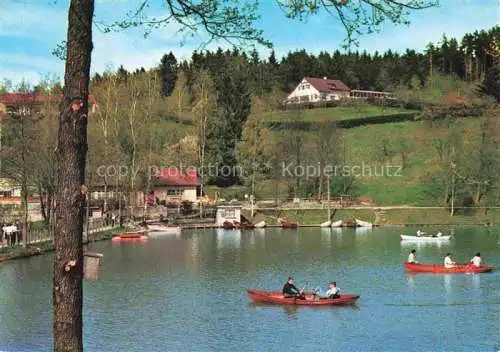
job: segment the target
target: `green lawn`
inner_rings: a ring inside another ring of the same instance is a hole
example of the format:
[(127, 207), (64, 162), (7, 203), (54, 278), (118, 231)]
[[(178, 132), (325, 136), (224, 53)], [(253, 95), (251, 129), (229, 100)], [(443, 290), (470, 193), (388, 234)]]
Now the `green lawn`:
[[(437, 145), (443, 136), (438, 130), (436, 126), (431, 126), (421, 121), (404, 121), (406, 122), (369, 125), (342, 130), (342, 135), (346, 144), (346, 160), (351, 169), (355, 166), (366, 170), (363, 174), (356, 178), (355, 185), (359, 195), (370, 200), (374, 205), (394, 205), (437, 206), (442, 205), (443, 194), (433, 191), (426, 181), (440, 170), (439, 155), (437, 151)], [(467, 153), (477, 153), (480, 136), (480, 128), (483, 118), (461, 118), (454, 123), (464, 140), (464, 148)], [(280, 181), (277, 187), (274, 180), (266, 180), (258, 183), (255, 194), (258, 199), (275, 199), (278, 187), (278, 198), (289, 198), (286, 181)], [(314, 144), (315, 132), (303, 131), (302, 135), (304, 140), (302, 162), (308, 164), (307, 158), (314, 158), (315, 148)], [(250, 192), (248, 188), (241, 186), (220, 190), (221, 196), (227, 199)], [(402, 147), (407, 149), (406, 164), (402, 169)], [(211, 188), (209, 193), (211, 197), (216, 188)], [(388, 156), (384, 156), (384, 143), (387, 152)], [(461, 131), (468, 131), (466, 137)], [(282, 138), (280, 134), (276, 134), (277, 138)]]
[(268, 122), (297, 121), (315, 122), (336, 121), (367, 117), (383, 115), (388, 115), (411, 112), (415, 111), (401, 108), (382, 107), (370, 105), (361, 105), (363, 106), (355, 107), (344, 106), (329, 108), (319, 108), (303, 110), (295, 110), (291, 109), (286, 111), (282, 111), (272, 112), (265, 115), (264, 120)]

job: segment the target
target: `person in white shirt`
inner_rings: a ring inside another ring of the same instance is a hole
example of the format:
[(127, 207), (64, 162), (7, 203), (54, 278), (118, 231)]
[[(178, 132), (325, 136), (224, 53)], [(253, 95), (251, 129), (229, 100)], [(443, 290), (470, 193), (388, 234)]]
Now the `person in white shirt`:
[(443, 234), (439, 231), (436, 236), (439, 237), (443, 236), (441, 235)]
[(329, 284), (329, 288), (326, 292), (325, 294), (325, 298), (337, 298), (341, 295), (339, 295), (340, 289), (336, 286), (336, 282), (331, 281)]
[(474, 257), (471, 259), (470, 263), (475, 266), (478, 267), (482, 266), (481, 265), (481, 257), (479, 252), (477, 253), (476, 253)]
[(410, 263), (415, 264), (419, 263), (415, 260), (415, 256), (416, 250), (414, 249), (412, 249), (409, 254), (408, 257), (408, 258), (407, 262)]
[(417, 230), (417, 235), (418, 237), (422, 236), (423, 232), (419, 230)]
[(454, 262), (451, 258), (451, 254), (449, 253), (447, 253), (445, 258), (444, 259), (444, 267), (447, 268), (451, 268), (455, 267), (456, 262)]

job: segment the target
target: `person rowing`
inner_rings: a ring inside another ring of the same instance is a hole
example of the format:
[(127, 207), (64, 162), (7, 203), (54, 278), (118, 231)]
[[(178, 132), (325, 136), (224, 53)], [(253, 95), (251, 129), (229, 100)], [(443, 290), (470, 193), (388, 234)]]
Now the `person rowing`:
[(456, 266), (456, 262), (451, 259), (451, 253), (447, 253), (444, 259), (444, 267), (447, 268), (454, 268)]
[(411, 264), (417, 264), (418, 262), (416, 260), (416, 250), (414, 249), (412, 249), (409, 254), (408, 257), (408, 258), (407, 262)]
[(474, 257), (470, 260), (470, 264), (476, 267), (480, 267), (481, 265), (481, 256), (479, 252), (477, 253), (476, 253)]
[(330, 299), (335, 298), (339, 298), (340, 296), (339, 291), (340, 293), (340, 289), (336, 286), (336, 282), (334, 281), (330, 281), (329, 285), (329, 289), (326, 291), (324, 299), (325, 298)]
[(305, 299), (305, 297), (303, 293), (305, 287), (300, 290), (293, 284), (293, 277), (289, 276), (287, 281), (284, 285), (282, 291), (283, 296), (287, 298), (296, 298)]
[(427, 236), (427, 233), (424, 232), (419, 229), (418, 231), (417, 229), (417, 235), (418, 237)]

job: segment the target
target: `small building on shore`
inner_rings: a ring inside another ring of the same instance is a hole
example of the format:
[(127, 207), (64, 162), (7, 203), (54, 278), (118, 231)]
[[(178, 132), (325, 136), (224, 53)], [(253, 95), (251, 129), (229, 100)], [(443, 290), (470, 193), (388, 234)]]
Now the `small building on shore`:
[(241, 217), (242, 205), (220, 205), (216, 207), (216, 226), (222, 226), (225, 221), (234, 222), (241, 222)]
[(154, 196), (159, 202), (172, 203), (177, 203), (185, 201), (196, 202), (197, 200), (197, 189), (199, 186), (198, 174), (196, 169), (192, 168), (185, 170), (173, 167), (164, 167), (159, 169), (154, 176)]

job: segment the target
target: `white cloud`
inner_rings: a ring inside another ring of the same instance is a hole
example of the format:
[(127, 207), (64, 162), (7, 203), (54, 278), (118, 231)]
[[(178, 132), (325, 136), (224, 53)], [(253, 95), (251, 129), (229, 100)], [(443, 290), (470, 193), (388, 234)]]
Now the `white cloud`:
[(29, 2), (7, 2), (0, 7), (0, 32), (2, 36), (21, 37), (38, 37), (39, 40), (48, 40), (53, 41), (54, 37), (59, 37), (65, 33), (65, 29), (67, 22), (66, 12), (65, 9), (47, 5), (43, 6), (39, 6)]

